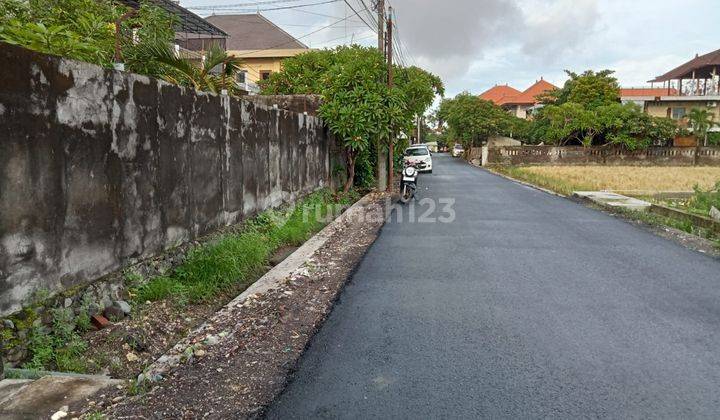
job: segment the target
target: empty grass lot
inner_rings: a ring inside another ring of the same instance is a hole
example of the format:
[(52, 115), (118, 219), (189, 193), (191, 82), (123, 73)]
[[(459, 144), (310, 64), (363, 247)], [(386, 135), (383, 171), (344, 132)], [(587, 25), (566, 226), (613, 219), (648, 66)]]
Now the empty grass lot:
[(696, 185), (703, 189), (711, 189), (720, 179), (720, 167), (647, 167), (625, 166), (535, 166), (531, 167), (496, 167), (492, 169), (505, 174), (567, 195), (575, 191), (584, 191), (607, 190), (623, 192), (635, 192), (641, 194), (668, 191), (692, 191)]

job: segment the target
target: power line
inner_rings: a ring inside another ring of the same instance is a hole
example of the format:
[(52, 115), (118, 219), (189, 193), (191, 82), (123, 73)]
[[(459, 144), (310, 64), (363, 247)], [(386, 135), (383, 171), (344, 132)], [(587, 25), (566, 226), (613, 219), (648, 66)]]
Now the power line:
[(292, 9), (296, 9), (305, 7), (309, 7), (334, 3), (338, 2), (343, 0), (325, 0), (327, 1), (290, 6), (283, 6), (271, 8), (259, 9), (250, 9), (246, 8), (244, 9), (236, 5), (225, 5), (203, 6), (199, 6), (189, 7), (186, 9), (199, 10), (207, 10), (211, 11), (218, 10), (239, 10), (255, 12), (266, 11), (271, 11)]
[(222, 7), (234, 8), (252, 6), (261, 6), (274, 4), (298, 2), (303, 0), (269, 0), (265, 1), (261, 1), (243, 3), (229, 4), (223, 4), (212, 6), (203, 6), (185, 7), (189, 9), (201, 10), (205, 10)]
[(369, 24), (360, 16), (358, 11), (350, 4), (348, 0), (344, 0), (344, 1), (349, 8), (354, 12), (355, 16), (356, 16), (375, 33), (377, 33), (377, 32), (376, 28), (375, 28)]
[(307, 37), (328, 28), (336, 25), (353, 17), (357, 15), (357, 11), (354, 15), (343, 18), (341, 18), (334, 22), (328, 25), (322, 27), (316, 30), (293, 39), (285, 42), (274, 45), (268, 48), (260, 49), (241, 54), (236, 54), (235, 56), (239, 57), (252, 54), (258, 52), (264, 51), (271, 50)]
[[(373, 34), (372, 34), (370, 35), (361, 37), (353, 39), (352, 42), (355, 43), (355, 42), (367, 39), (373, 38), (377, 35)], [(319, 43), (321, 45), (329, 43), (342, 39), (346, 38), (345, 34), (343, 36), (329, 40), (324, 41)], [(357, 34), (355, 33), (350, 34), (354, 37)]]

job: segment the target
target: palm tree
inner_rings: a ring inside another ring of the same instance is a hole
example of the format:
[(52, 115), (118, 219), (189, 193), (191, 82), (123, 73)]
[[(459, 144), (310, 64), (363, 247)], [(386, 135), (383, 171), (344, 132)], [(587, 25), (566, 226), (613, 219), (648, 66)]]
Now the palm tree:
[(710, 128), (717, 124), (714, 121), (714, 115), (708, 109), (693, 108), (688, 115), (688, 119), (695, 135), (699, 138), (703, 138), (703, 145), (707, 147), (707, 134)]
[(242, 60), (236, 57), (227, 55), (226, 51), (216, 45), (212, 46), (206, 53), (199, 66), (190, 60), (180, 57), (170, 46), (160, 45), (148, 46), (147, 55), (161, 66), (158, 76), (167, 81), (175, 84), (193, 87), (197, 90), (219, 93), (224, 90), (231, 94), (239, 94), (240, 90), (235, 77), (239, 73)]

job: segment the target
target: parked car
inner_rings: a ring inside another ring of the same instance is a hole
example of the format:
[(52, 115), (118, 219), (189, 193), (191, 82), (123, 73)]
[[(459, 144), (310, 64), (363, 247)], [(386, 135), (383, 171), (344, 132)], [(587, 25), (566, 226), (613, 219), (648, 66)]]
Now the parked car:
[(462, 156), (464, 152), (464, 149), (462, 145), (460, 144), (455, 144), (453, 147), (451, 154), (454, 157)]
[(426, 145), (416, 145), (405, 149), (404, 156), (404, 161), (406, 166), (409, 164), (413, 164), (419, 171), (432, 173), (432, 154)]

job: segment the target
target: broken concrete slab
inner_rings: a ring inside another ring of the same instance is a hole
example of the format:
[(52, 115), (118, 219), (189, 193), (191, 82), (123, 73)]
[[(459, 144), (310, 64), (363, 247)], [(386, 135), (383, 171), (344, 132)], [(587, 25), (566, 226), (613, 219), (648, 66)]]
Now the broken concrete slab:
[(7, 419), (49, 418), (61, 408), (81, 401), (97, 392), (109, 387), (119, 385), (123, 381), (111, 379), (103, 376), (46, 376), (37, 380), (17, 379), (7, 379), (0, 382), (0, 418)]
[(573, 191), (573, 196), (591, 201), (600, 205), (638, 211), (646, 211), (653, 205), (649, 202), (626, 196), (614, 193), (602, 191)]

